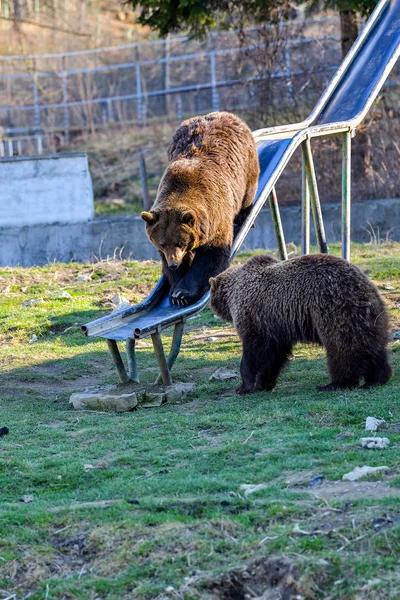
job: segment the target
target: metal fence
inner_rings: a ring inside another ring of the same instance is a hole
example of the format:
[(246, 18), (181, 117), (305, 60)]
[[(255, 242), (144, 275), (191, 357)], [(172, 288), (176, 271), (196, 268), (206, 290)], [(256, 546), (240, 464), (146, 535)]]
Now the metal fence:
[(0, 146), (0, 155), (26, 152), (28, 142), (39, 153), (47, 143), (47, 136), (56, 132), (61, 145), (72, 131), (127, 122), (143, 125), (151, 119), (172, 118), (180, 119), (185, 115), (221, 109), (233, 110), (251, 105), (251, 88), (264, 78), (273, 79), (278, 101), (293, 102), (293, 89), (301, 87), (304, 77), (314, 73), (328, 80), (340, 60), (340, 49), (337, 17), (288, 23), (285, 41), (276, 50), (276, 66), (263, 75), (249, 58), (254, 50), (264, 51), (256, 28), (246, 30), (247, 45), (239, 47), (237, 36), (231, 32), (210, 35), (203, 43), (183, 37), (138, 44), (68, 53), (25, 56), (0, 56), (0, 126), (3, 130), (3, 142)]
[(50, 149), (54, 151), (67, 142), (71, 133), (98, 127), (132, 123), (141, 126), (154, 119), (181, 119), (185, 116), (221, 109), (230, 110), (254, 108), (256, 95), (261, 93), (264, 103), (277, 106), (280, 112), (300, 102), (299, 115), (308, 113), (341, 60), (339, 21), (337, 16), (285, 23), (281, 41), (268, 44), (268, 52), (275, 45), (273, 66), (265, 70), (259, 68), (255, 55), (261, 56), (266, 48), (257, 28), (246, 29), (246, 44), (240, 46), (235, 32), (212, 34), (203, 42), (182, 37), (143, 43), (60, 54), (49, 54), (25, 56), (0, 56), (0, 142), (0, 156), (37, 153)]

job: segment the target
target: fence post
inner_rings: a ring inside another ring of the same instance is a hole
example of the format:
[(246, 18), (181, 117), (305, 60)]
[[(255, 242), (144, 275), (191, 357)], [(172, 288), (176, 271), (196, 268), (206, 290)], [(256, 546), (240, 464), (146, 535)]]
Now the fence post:
[[(64, 106), (63, 110), (64, 122), (64, 128), (65, 142), (68, 143), (69, 139), (69, 120), (68, 99), (67, 76), (65, 69), (62, 74), (62, 82), (63, 102)], [(63, 57), (63, 63), (65, 61), (65, 57)], [(63, 64), (63, 69), (65, 65)]]
[(183, 116), (183, 108), (181, 96), (178, 96), (176, 106), (177, 116), (179, 120), (182, 120)]
[(146, 211), (149, 210), (152, 204), (149, 193), (147, 176), (147, 172), (144, 153), (142, 149), (139, 154), (139, 167), (141, 184), (143, 197), (143, 206)]
[(214, 111), (219, 111), (219, 98), (217, 88), (216, 68), (215, 59), (215, 54), (213, 51), (210, 55), (211, 78), (212, 92), (212, 107)]
[(140, 64), (136, 64), (136, 82), (137, 104), (137, 117), (139, 125), (144, 125), (144, 109), (142, 89), (141, 82), (141, 77)]
[(292, 106), (294, 105), (294, 98), (291, 71), (291, 65), (289, 49), (289, 45), (286, 41), (285, 50), (285, 60), (288, 78), (287, 81), (287, 87), (289, 94), (289, 101)]
[(34, 127), (39, 129), (40, 125), (40, 112), (38, 98), (38, 89), (35, 77), (33, 80), (33, 85), (34, 107)]

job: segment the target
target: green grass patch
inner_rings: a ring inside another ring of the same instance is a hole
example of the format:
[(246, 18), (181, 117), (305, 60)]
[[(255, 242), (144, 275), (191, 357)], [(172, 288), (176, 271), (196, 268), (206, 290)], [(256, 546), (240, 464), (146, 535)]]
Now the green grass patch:
[[(115, 292), (136, 304), (151, 290), (159, 275), (158, 262), (107, 262), (90, 265), (54, 264), (40, 268), (0, 269), (0, 425), (9, 427), (9, 434), (0, 438), (0, 598), (67, 599), (212, 599), (261, 597), (268, 585), (283, 597), (347, 599), (399, 598), (400, 510), (399, 433), (382, 433), (392, 441), (387, 450), (365, 450), (358, 447), (367, 415), (385, 418), (389, 424), (400, 423), (400, 354), (394, 341), (392, 359), (395, 376), (384, 388), (318, 394), (314, 387), (328, 380), (323, 349), (312, 346), (298, 346), (275, 391), (243, 396), (234, 395), (235, 382), (209, 382), (213, 370), (232, 361), (239, 366), (240, 345), (234, 330), (205, 310), (189, 321), (173, 374), (176, 380), (195, 382), (196, 390), (181, 403), (117, 415), (74, 411), (68, 403), (69, 395), (90, 385), (116, 383), (116, 375), (103, 340), (83, 338), (78, 325), (110, 311)], [(353, 245), (352, 259), (376, 282), (390, 307), (394, 330), (400, 327), (400, 244), (378, 245)], [(138, 342), (138, 362), (143, 381), (152, 382), (158, 373), (149, 339)], [(388, 473), (353, 484), (342, 482), (342, 474), (364, 464), (389, 467)], [(264, 485), (247, 496), (241, 485)], [(36, 305), (24, 306), (24, 302), (41, 299)], [(243, 253), (237, 260), (244, 260), (250, 253)], [(172, 337), (165, 335), (167, 349)], [(330, 249), (338, 255), (338, 245)]]

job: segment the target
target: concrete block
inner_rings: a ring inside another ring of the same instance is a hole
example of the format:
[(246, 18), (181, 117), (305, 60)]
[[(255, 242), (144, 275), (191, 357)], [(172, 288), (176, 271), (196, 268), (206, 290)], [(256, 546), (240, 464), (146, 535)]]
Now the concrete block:
[(0, 217), (0, 227), (21, 227), (41, 224), (64, 223), (68, 224), (88, 221), (94, 217), (94, 208), (92, 183), (88, 167), (87, 153), (78, 152), (36, 156), (23, 156), (0, 159), (0, 184), (1, 194)]

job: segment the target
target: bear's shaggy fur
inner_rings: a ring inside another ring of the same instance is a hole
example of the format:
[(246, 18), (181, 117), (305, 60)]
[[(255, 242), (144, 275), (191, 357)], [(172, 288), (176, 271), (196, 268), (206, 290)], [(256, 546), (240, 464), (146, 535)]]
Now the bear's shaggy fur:
[(163, 270), (170, 284), (170, 298), (175, 304), (185, 305), (196, 301), (208, 288), (208, 280), (228, 267), (232, 245), (234, 219), (242, 223), (249, 211), (257, 189), (259, 170), (257, 151), (251, 131), (244, 122), (234, 115), (226, 112), (216, 112), (203, 116), (195, 117), (183, 122), (174, 135), (168, 150), (169, 165), (161, 180), (155, 202), (149, 212), (142, 212), (142, 217), (146, 222), (147, 236), (160, 252)]
[(364, 387), (385, 384), (393, 374), (388, 362), (387, 349), (389, 322), (385, 305), (376, 287), (357, 267), (340, 258), (321, 254), (297, 257), (281, 262), (267, 256), (256, 256), (241, 266), (231, 268), (211, 280), (211, 306), (214, 312), (224, 319), (233, 323), (242, 342), (243, 350), (241, 365), (242, 386), (237, 391), (243, 393), (260, 390), (271, 390), (275, 387), (279, 373), (290, 356), (293, 344), (308, 342), (317, 343), (325, 346), (331, 382), (316, 389), (324, 391), (358, 387), (361, 377), (365, 382)]

